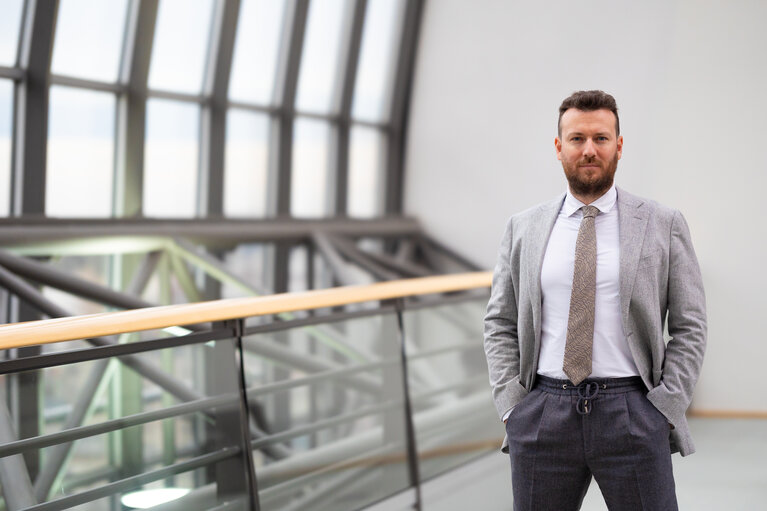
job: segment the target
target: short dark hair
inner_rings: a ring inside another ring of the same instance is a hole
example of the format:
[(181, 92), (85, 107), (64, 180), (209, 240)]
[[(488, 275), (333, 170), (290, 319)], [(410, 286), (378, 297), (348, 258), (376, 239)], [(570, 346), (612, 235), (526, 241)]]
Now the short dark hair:
[(603, 109), (610, 110), (615, 116), (615, 124), (616, 136), (620, 135), (619, 121), (617, 104), (613, 96), (600, 90), (590, 90), (588, 91), (576, 91), (563, 101), (559, 108), (558, 134), (561, 138), (561, 118), (566, 111), (572, 108), (583, 111), (594, 111)]

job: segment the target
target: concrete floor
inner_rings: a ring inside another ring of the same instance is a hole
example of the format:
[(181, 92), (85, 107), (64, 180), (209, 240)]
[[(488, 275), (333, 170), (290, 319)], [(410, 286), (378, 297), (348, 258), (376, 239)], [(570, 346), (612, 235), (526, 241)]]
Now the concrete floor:
[[(674, 469), (680, 510), (754, 511), (767, 510), (767, 420), (751, 419), (712, 419), (692, 418), (689, 423), (698, 450), (694, 455), (684, 458), (677, 454), (673, 456)], [(506, 456), (494, 453), (483, 457), (472, 463), (428, 482), (423, 486), (422, 495), (425, 511), (508, 511), (512, 509), (509, 462)], [(606, 511), (606, 507), (596, 484), (592, 482), (581, 511)], [(412, 493), (375, 506), (375, 511), (413, 509), (405, 503), (412, 500)]]

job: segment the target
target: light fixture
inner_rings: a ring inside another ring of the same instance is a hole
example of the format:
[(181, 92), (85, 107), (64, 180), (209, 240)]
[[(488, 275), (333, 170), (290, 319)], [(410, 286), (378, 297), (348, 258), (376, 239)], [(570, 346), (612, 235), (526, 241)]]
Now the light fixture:
[(189, 493), (190, 489), (180, 488), (160, 488), (156, 489), (146, 489), (133, 492), (123, 495), (120, 502), (126, 507), (130, 509), (147, 509), (179, 498)]

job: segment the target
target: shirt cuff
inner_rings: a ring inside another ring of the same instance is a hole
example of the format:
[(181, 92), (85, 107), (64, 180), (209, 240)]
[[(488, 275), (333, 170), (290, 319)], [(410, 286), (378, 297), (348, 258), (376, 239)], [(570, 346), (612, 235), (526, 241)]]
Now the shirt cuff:
[(505, 423), (508, 419), (511, 413), (515, 407), (511, 407), (508, 411), (507, 410), (503, 416), (502, 421)]

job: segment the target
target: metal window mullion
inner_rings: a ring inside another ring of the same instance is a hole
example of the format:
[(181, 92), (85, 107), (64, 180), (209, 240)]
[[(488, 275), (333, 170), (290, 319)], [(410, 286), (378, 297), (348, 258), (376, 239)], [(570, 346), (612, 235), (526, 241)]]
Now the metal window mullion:
[(240, 101), (235, 101), (229, 100), (227, 103), (228, 108), (232, 109), (233, 108), (240, 110), (246, 110), (251, 112), (262, 113), (272, 116), (277, 116), (279, 113), (279, 108), (274, 106), (254, 104)]
[(396, 67), (395, 78), (389, 118), (390, 132), (387, 143), (388, 147), (386, 158), (386, 185), (385, 214), (401, 214), (402, 206), (405, 144), (407, 121), (418, 38), (423, 9), (423, 0), (411, 0), (406, 3), (403, 28)]
[(24, 71), (21, 69), (16, 67), (12, 67), (0, 66), (0, 78), (5, 78), (17, 81), (24, 79), (25, 75)]
[(198, 196), (200, 216), (223, 217), (224, 185), (224, 165), (225, 155), (227, 98), (234, 45), (240, 7), (240, 0), (230, 0), (218, 4), (214, 29), (211, 37), (205, 81), (204, 93), (209, 99), (202, 109), (201, 120), (201, 141), (200, 176), (198, 188)]
[(118, 98), (117, 133), (115, 176), (113, 209), (116, 217), (137, 217), (142, 215), (143, 200), (144, 164), (147, 84), (158, 9), (158, 0), (134, 0), (132, 4), (123, 49), (120, 83), (127, 88)]
[(52, 50), (58, 7), (58, 0), (44, 1), (30, 1), (25, 10), (25, 17), (22, 29), (23, 35), (20, 47), (20, 67), (27, 69), (25, 79), (16, 84), (16, 95), (14, 136), (16, 149), (13, 167), (13, 191), (11, 203), (12, 216), (35, 215), (45, 215), (45, 205), (49, 86)]
[(189, 102), (199, 104), (204, 106), (208, 104), (211, 98), (202, 94), (198, 94), (183, 92), (170, 91), (158, 89), (153, 89), (151, 90), (147, 90), (146, 95), (149, 98), (165, 99), (173, 101), (184, 102)]
[(51, 85), (59, 85), (69, 87), (76, 87), (82, 89), (119, 94), (124, 92), (128, 89), (125, 85), (118, 83), (101, 82), (99, 81), (79, 78), (62, 75), (51, 75), (50, 80)]
[(349, 39), (349, 46), (342, 84), (337, 137), (336, 141), (335, 176), (335, 215), (347, 216), (348, 198), (348, 187), (351, 111), (361, 48), (361, 43), (367, 5), (367, 0), (356, 0), (352, 17), (352, 24)]
[(275, 208), (276, 215), (289, 215), (291, 207), (290, 201), (292, 161), (293, 126), (295, 114), (295, 103), (300, 63), (303, 49), (309, 3), (309, 0), (295, 0), (289, 30), (289, 37), (286, 42), (287, 46), (282, 53), (278, 78), (278, 83), (281, 87), (279, 98), (280, 108), (277, 113), (278, 130), (279, 134), (277, 141), (277, 153), (274, 162), (274, 175), (277, 185), (277, 194)]
[[(273, 154), (270, 167), (270, 178), (275, 185), (269, 188), (274, 191), (275, 203), (270, 209), (278, 216), (289, 216), (291, 211), (291, 186), (294, 110), (299, 70), (306, 28), (309, 0), (295, 0), (284, 49), (281, 55), (276, 89), (281, 107), (277, 110), (272, 129), (272, 139), (270, 150)], [(277, 243), (274, 253), (273, 280), (272, 287), (275, 293), (286, 292), (288, 287), (288, 268), (290, 245), (285, 243)]]

